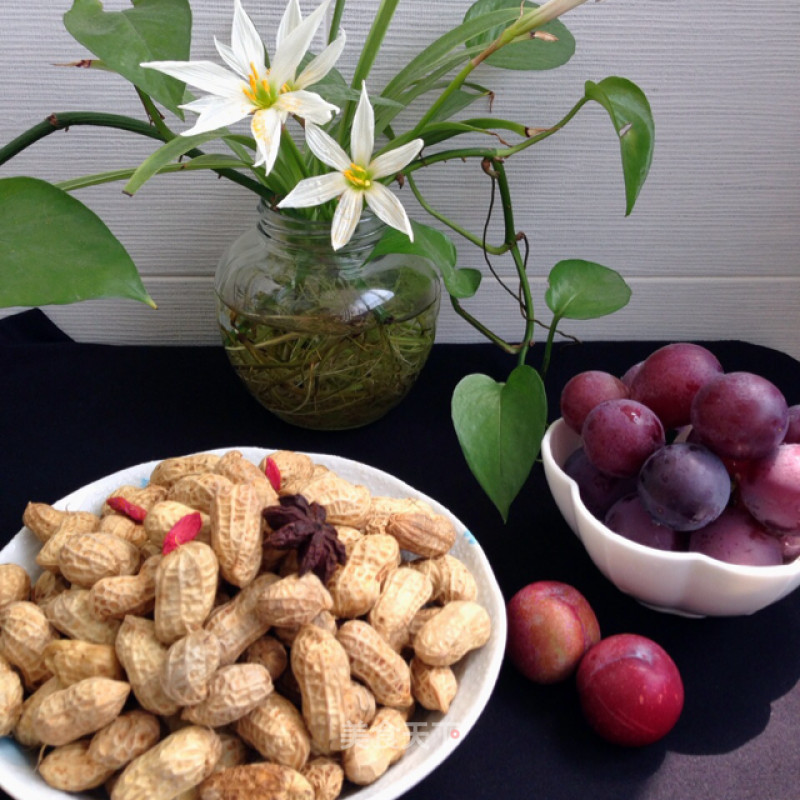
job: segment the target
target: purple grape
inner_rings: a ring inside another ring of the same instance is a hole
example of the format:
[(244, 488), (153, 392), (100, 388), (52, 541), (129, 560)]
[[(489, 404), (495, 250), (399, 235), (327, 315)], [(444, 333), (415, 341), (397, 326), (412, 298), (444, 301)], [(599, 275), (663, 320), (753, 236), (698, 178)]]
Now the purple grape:
[(609, 373), (597, 370), (591, 370), (576, 374), (565, 385), (560, 396), (560, 408), (562, 416), (565, 422), (571, 429), (580, 434), (586, 416), (594, 407), (605, 400), (627, 398), (629, 393), (627, 388), (622, 381)]
[(800, 533), (790, 533), (780, 537), (783, 559), (787, 563), (793, 561), (800, 556)]
[(784, 437), (783, 443), (790, 444), (795, 444), (800, 443), (800, 405), (793, 405), (788, 408), (788, 422), (787, 431)]
[(700, 388), (710, 380), (723, 374), (722, 366), (714, 355), (704, 347), (686, 342), (680, 342), (667, 345), (653, 352), (643, 363), (630, 386), (630, 397), (645, 404), (658, 415), (666, 430), (689, 424), (692, 400)]
[(784, 396), (776, 386), (761, 376), (747, 372), (732, 372), (714, 379), (700, 389), (692, 403), (691, 422), (698, 439), (720, 456), (737, 459), (757, 459), (765, 457), (782, 442), (788, 426), (788, 408)]
[(655, 521), (642, 504), (638, 494), (633, 493), (619, 499), (609, 510), (605, 518), (605, 525), (615, 532), (627, 538), (640, 544), (662, 550), (674, 551), (682, 549), (683, 542), (681, 534)]
[(589, 512), (601, 521), (608, 510), (619, 498), (636, 490), (636, 482), (634, 477), (620, 478), (604, 474), (595, 468), (588, 459), (583, 448), (579, 448), (569, 456), (564, 465), (564, 471), (578, 484), (581, 499)]
[(660, 447), (664, 445), (665, 437), (663, 426), (656, 415), (643, 404), (627, 399), (605, 400), (588, 413), (582, 431), (583, 443), (587, 458), (600, 472), (619, 477), (635, 476), (646, 459)]
[(747, 471), (741, 478), (739, 486), (741, 501), (752, 515), (767, 528), (780, 532), (800, 532), (800, 444), (783, 444), (778, 447), (767, 457), (752, 463)]
[(634, 379), (640, 370), (644, 362), (640, 361), (628, 368), (628, 369), (621, 377), (621, 381), (630, 389)]
[(752, 517), (741, 509), (728, 508), (717, 519), (705, 527), (692, 533), (689, 540), (689, 549), (732, 564), (759, 566), (773, 566), (783, 563), (783, 547), (780, 539), (764, 531)]
[(638, 492), (644, 506), (657, 522), (679, 531), (692, 531), (704, 526), (718, 517), (727, 505), (730, 498), (731, 486), (729, 475), (720, 458), (703, 446), (687, 442), (666, 445), (649, 457), (639, 473)]

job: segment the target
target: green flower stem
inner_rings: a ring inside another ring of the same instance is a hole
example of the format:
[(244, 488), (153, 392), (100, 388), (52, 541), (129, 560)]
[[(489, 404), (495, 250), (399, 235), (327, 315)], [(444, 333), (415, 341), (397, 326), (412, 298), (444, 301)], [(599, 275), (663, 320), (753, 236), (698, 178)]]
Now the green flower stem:
[(171, 131), (164, 121), (163, 117), (149, 95), (143, 91), (139, 87), (135, 87), (137, 94), (152, 125), (156, 130), (164, 141), (168, 141), (175, 137), (175, 133)]
[[(372, 25), (364, 43), (359, 60), (355, 68), (351, 85), (354, 90), (361, 92), (362, 84), (367, 79), (400, 0), (381, 0), (381, 2)], [(345, 144), (350, 131), (353, 116), (355, 112), (355, 101), (349, 100), (345, 105), (339, 125), (339, 144)]]
[(428, 203), (419, 190), (413, 177), (409, 175), (406, 178), (412, 191), (420, 205), (426, 212), (478, 247), (493, 255), (503, 255), (511, 248), (506, 244), (497, 246), (485, 244), (480, 237), (464, 228), (454, 221), (439, 212)]
[[(98, 127), (108, 127), (123, 130), (145, 136), (163, 142), (168, 141), (157, 128), (148, 123), (128, 116), (95, 112), (71, 112), (58, 112), (50, 115), (46, 119), (24, 132), (0, 149), (0, 166), (28, 147), (55, 131), (66, 130), (74, 126), (84, 125)], [(234, 170), (221, 168), (214, 171), (218, 174), (267, 199), (272, 199), (272, 193), (259, 183)], [(195, 149), (186, 154), (192, 157), (203, 155), (202, 151)]]
[(494, 344), (508, 354), (515, 355), (519, 353), (521, 345), (512, 344), (504, 340), (488, 328), (470, 313), (463, 308), (457, 298), (450, 296), (451, 304), (456, 312), (458, 314), (481, 333)]
[(584, 96), (568, 113), (564, 118), (549, 128), (515, 145), (502, 148), (480, 148), (476, 147), (450, 150), (422, 156), (405, 167), (403, 171), (407, 174), (423, 167), (450, 160), (473, 158), (496, 160), (504, 160), (514, 155), (561, 130), (578, 112), (590, 99)]
[[(137, 168), (123, 168), (119, 169), (77, 177), (54, 184), (59, 189), (69, 192), (91, 186), (123, 180), (128, 180), (135, 172)], [(208, 169), (218, 172), (225, 168), (221, 159), (216, 163), (212, 160), (196, 163), (192, 160), (168, 164), (158, 170), (156, 174), (161, 174)]]
[(0, 166), (26, 148), (47, 136), (57, 131), (66, 130), (73, 126), (86, 125), (116, 128), (146, 136), (163, 141), (158, 132), (149, 124), (137, 119), (122, 115), (93, 112), (58, 112), (49, 115), (46, 119), (33, 126), (8, 143), (0, 149)]
[(308, 170), (304, 158), (292, 136), (284, 126), (281, 135), (281, 150), (288, 154), (288, 165), (293, 174), (292, 176), (295, 184), (306, 177), (308, 177)]
[(549, 327), (545, 345), (545, 350), (540, 371), (542, 378), (545, 379), (549, 367), (554, 339), (557, 331), (558, 319), (553, 319)]
[(510, 25), (487, 47), (469, 60), (422, 117), (414, 128), (414, 134), (418, 135), (427, 123), (432, 120), (449, 97), (463, 85), (471, 73), (484, 61), (504, 46), (532, 33), (536, 29), (586, 0), (550, 0), (547, 3), (529, 12), (523, 13), (518, 20)]
[(346, 0), (336, 0), (335, 4), (328, 37), (328, 44), (331, 44), (336, 38), (338, 34), (341, 21), (346, 3)]
[(514, 220), (511, 193), (503, 162), (499, 159), (491, 160), (491, 167), (496, 178), (503, 210), (506, 242), (514, 260), (520, 283), (526, 325), (524, 337), (518, 352), (518, 365), (524, 365), (529, 347), (533, 339), (534, 323), (534, 310), (532, 294), (524, 262), (520, 253)]

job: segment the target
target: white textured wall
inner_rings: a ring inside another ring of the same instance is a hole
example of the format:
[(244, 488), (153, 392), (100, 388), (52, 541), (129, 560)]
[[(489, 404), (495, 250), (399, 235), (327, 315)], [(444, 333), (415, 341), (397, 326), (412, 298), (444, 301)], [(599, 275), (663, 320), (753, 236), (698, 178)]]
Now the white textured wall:
[[(608, 0), (581, 6), (564, 19), (578, 40), (578, 52), (568, 65), (549, 73), (509, 73), (483, 67), (475, 78), (497, 91), (494, 112), (540, 127), (556, 121), (582, 93), (583, 81), (618, 74), (634, 80), (649, 96), (656, 122), (656, 152), (651, 174), (632, 216), (624, 219), (624, 196), (617, 143), (607, 116), (598, 106), (588, 106), (566, 130), (511, 161), (518, 227), (527, 232), (533, 245), (531, 265), (539, 312), (543, 312), (544, 277), (555, 262), (568, 256), (595, 260), (619, 270), (634, 288), (633, 299), (626, 310), (601, 321), (569, 324), (568, 331), (584, 338), (740, 338), (770, 345), (800, 357), (797, 311), (800, 306), (800, 12), (796, 0), (704, 2), (693, 0)], [(100, 213), (130, 251), (160, 308), (156, 313), (131, 302), (99, 301), (47, 310), (59, 325), (78, 339), (113, 342), (216, 342), (210, 277), (226, 242), (252, 222), (254, 200), (243, 189), (203, 174), (157, 177), (131, 200), (114, 184), (80, 192), (81, 199)], [(129, 85), (111, 75), (50, 66), (87, 55), (64, 31), (60, 20), (69, 0), (0, 0), (0, 138), (4, 141), (53, 111), (84, 108), (139, 113)], [(120, 166), (136, 166), (151, 146), (126, 134), (77, 129), (54, 134), (0, 170), (0, 175), (29, 174), (54, 180)], [(371, 83), (379, 86), (425, 42), (457, 23), (470, 3), (459, 0), (403, 0)], [(435, 206), (479, 231), (488, 195), (479, 167), (453, 164), (426, 170), (420, 181)], [(196, 0), (193, 58), (213, 57), (212, 35), (228, 40), (231, 0)], [(469, 308), (511, 340), (523, 332), (512, 302), (489, 278)], [(350, 43), (341, 67), (347, 77), (379, 0), (350, 0), (344, 23)], [(244, 2), (268, 42), (283, 8), (271, 0)], [(479, 336), (445, 306), (439, 341), (469, 341)], [(483, 267), (482, 256), (472, 245), (459, 243), (462, 266)], [(128, 0), (107, 0), (107, 10), (126, 8)], [(425, 221), (405, 189), (404, 202)]]

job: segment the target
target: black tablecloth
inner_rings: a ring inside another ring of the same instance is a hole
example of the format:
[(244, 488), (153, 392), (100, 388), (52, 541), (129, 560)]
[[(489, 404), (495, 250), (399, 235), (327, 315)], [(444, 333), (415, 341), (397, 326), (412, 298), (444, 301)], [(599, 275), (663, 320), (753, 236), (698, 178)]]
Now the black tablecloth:
[[(260, 408), (234, 376), (220, 347), (147, 347), (76, 344), (49, 323), (38, 310), (0, 320), (0, 544), (18, 532), (27, 500), (53, 501), (86, 483), (131, 464), (204, 449), (247, 445), (332, 453), (382, 468), (442, 502), (474, 532), (489, 557), (506, 598), (531, 580), (554, 579), (571, 583), (584, 593), (597, 612), (604, 635), (629, 631), (655, 638), (673, 657), (684, 676), (686, 707), (675, 729), (663, 741), (643, 749), (623, 749), (601, 742), (582, 722), (573, 682), (544, 688), (527, 682), (506, 664), (482, 718), (451, 757), (406, 796), (411, 800), (450, 798), (587, 798), (594, 800), (720, 798), (727, 800), (796, 800), (800, 788), (800, 592), (750, 617), (691, 619), (657, 613), (621, 594), (600, 575), (560, 516), (548, 492), (541, 467), (538, 463), (505, 524), (468, 472), (450, 422), (449, 401), (457, 380), (471, 372), (483, 372), (503, 381), (514, 362), (492, 345), (437, 345), (420, 380), (401, 405), (378, 422), (359, 430), (333, 433), (310, 432), (285, 425)], [(548, 377), (551, 417), (557, 416), (559, 391), (570, 375), (593, 367), (620, 374), (661, 343), (567, 343), (558, 347)], [(754, 370), (778, 384), (791, 404), (800, 402), (800, 365), (784, 354), (742, 342), (707, 342), (727, 370)]]

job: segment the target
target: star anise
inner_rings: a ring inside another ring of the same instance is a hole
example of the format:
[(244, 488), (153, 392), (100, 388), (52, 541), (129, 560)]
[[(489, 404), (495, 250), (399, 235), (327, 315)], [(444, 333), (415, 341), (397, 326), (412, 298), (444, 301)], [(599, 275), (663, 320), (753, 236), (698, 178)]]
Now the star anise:
[(338, 564), (344, 564), (346, 557), (345, 547), (338, 537), (335, 527), (326, 521), (326, 509), (316, 502), (309, 503), (307, 499), (301, 495), (287, 495), (279, 498), (280, 505), (264, 508), (263, 515), (272, 532), (268, 535), (268, 544), (280, 549), (293, 548), (298, 550), (300, 576), (312, 570), (325, 584), (329, 580)]

